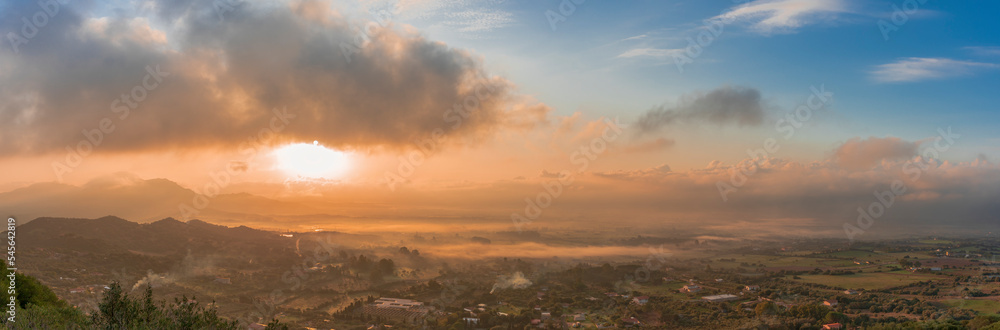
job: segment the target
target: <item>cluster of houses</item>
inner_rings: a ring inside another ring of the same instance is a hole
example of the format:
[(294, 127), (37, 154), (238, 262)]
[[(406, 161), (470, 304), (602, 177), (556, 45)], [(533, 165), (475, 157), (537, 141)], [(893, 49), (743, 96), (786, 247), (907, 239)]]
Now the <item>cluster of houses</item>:
[(423, 302), (407, 299), (382, 297), (376, 300), (373, 304), (362, 306), (361, 313), (375, 317), (381, 317), (387, 319), (401, 321), (411, 323), (416, 323), (429, 313), (434, 310), (434, 307), (425, 305)]
[(108, 286), (100, 284), (95, 284), (73, 288), (68, 291), (72, 294), (89, 293), (93, 294), (95, 293), (99, 294), (106, 290), (111, 289)]

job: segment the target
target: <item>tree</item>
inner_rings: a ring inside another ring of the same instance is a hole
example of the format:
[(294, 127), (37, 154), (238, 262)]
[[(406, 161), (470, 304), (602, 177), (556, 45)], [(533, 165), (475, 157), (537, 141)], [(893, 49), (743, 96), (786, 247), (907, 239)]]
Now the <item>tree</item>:
[(778, 312), (778, 306), (774, 303), (770, 301), (766, 301), (758, 304), (755, 308), (755, 313), (759, 316), (768, 315), (772, 315)]
[[(26, 308), (30, 303), (38, 306), (64, 307), (68, 305), (56, 296), (53, 291), (33, 277), (15, 272), (15, 277), (16, 299), (20, 308)], [(9, 285), (9, 281), (4, 279), (2, 287), (5, 293)]]
[(382, 258), (384, 259), (379, 260), (378, 265), (378, 269), (384, 274), (385, 274), (389, 275), (394, 274), (395, 267), (394, 262), (390, 259)]
[(822, 322), (827, 323), (845, 323), (848, 321), (848, 317), (844, 314), (839, 312), (832, 311), (828, 313), (827, 313), (825, 317), (823, 318)]
[[(88, 318), (79, 310), (68, 305), (65, 301), (61, 300), (46, 286), (31, 276), (15, 272), (15, 287), (17, 291), (15, 298), (19, 303), (13, 307), (17, 316), (16, 323), (7, 323), (7, 318), (0, 318), (0, 323), (4, 324), (3, 328), (28, 329), (52, 329), (85, 328), (90, 327)], [(1, 286), (3, 292), (7, 292), (10, 280), (4, 279)]]

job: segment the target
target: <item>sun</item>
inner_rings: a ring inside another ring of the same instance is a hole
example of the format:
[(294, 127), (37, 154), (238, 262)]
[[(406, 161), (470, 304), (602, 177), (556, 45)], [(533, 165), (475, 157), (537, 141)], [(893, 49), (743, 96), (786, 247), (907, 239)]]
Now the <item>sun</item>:
[(309, 178), (325, 178), (329, 179), (339, 177), (345, 174), (350, 168), (350, 163), (348, 155), (343, 152), (326, 148), (315, 141), (311, 144), (305, 143), (292, 144), (276, 149), (273, 153), (276, 158), (278, 168), (292, 175)]

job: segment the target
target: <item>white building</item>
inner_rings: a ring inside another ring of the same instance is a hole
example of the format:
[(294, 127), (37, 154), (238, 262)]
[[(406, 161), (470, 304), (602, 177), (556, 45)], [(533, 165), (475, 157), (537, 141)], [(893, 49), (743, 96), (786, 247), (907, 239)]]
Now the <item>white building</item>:
[(738, 297), (734, 295), (730, 294), (723, 294), (719, 295), (715, 295), (702, 297), (702, 299), (703, 299), (710, 302), (719, 302), (730, 301), (738, 299)]
[(392, 308), (407, 309), (415, 307), (423, 306), (423, 303), (418, 301), (406, 299), (394, 298), (380, 298), (374, 302), (374, 306), (380, 308)]

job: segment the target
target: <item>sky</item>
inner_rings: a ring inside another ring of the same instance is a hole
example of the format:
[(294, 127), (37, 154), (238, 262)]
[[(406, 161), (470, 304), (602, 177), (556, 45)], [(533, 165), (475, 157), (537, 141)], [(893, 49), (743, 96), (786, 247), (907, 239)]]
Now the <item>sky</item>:
[[(519, 228), (551, 222), (598, 224), (624, 217), (639, 225), (710, 222), (720, 224), (800, 224), (850, 237), (871, 227), (865, 215), (881, 222), (910, 224), (995, 224), (998, 217), (1000, 138), (996, 90), (1000, 85), (1000, 44), (995, 17), (1000, 2), (808, 0), (698, 1), (516, 1), (512, 0), (282, 1), (2, 1), (0, 15), (0, 191), (13, 200), (0, 205), (29, 216), (56, 216), (126, 214), (144, 221), (158, 217), (235, 219), (252, 215), (214, 202), (185, 207), (187, 196), (146, 213), (134, 209), (148, 200), (97, 206), (82, 201), (95, 196), (167, 196), (175, 187), (206, 200), (245, 194), (317, 208), (309, 212), (395, 219), (401, 213), (430, 217), (476, 217)], [(302, 209), (283, 204), (259, 211), (280, 222)]]

